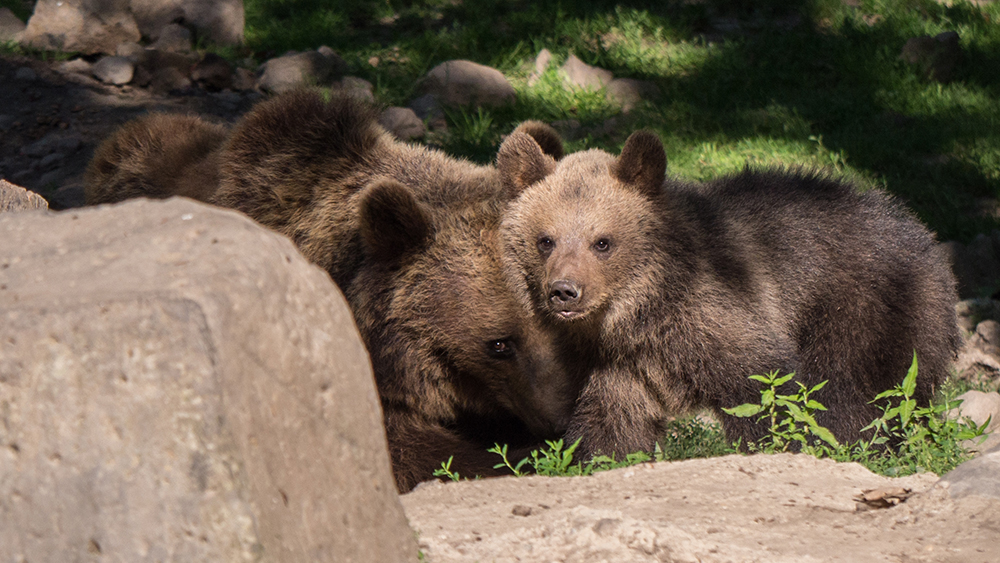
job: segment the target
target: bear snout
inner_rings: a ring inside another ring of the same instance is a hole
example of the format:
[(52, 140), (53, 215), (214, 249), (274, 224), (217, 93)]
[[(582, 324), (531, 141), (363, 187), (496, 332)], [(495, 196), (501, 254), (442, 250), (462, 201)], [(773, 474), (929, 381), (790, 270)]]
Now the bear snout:
[(579, 309), (582, 304), (583, 292), (583, 286), (569, 280), (557, 280), (550, 285), (549, 297), (550, 305), (559, 316), (566, 318), (571, 318), (580, 315)]

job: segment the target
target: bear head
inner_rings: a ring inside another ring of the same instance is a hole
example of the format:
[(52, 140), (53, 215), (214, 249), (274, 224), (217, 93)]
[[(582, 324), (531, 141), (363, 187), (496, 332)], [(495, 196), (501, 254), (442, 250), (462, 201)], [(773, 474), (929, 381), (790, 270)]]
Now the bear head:
[(647, 132), (638, 132), (629, 137), (619, 158), (599, 150), (580, 151), (557, 161), (544, 153), (539, 145), (529, 135), (513, 134), (502, 144), (497, 157), (497, 166), (509, 195), (516, 198), (506, 212), (502, 225), (507, 276), (521, 300), (550, 321), (557, 323), (583, 324), (614, 312), (616, 301), (627, 300), (657, 259), (664, 219), (659, 208), (666, 167), (666, 155), (657, 136)]

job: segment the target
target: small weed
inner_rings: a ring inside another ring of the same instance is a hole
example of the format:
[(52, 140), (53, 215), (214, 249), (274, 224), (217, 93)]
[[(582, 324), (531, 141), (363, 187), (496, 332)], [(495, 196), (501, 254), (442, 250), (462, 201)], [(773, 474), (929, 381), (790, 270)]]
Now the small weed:
[(456, 482), (461, 480), (460, 474), (456, 472), (452, 472), (450, 468), (453, 461), (453, 456), (450, 456), (449, 459), (441, 464), (441, 468), (434, 471), (432, 476), (439, 477), (447, 477), (451, 480)]

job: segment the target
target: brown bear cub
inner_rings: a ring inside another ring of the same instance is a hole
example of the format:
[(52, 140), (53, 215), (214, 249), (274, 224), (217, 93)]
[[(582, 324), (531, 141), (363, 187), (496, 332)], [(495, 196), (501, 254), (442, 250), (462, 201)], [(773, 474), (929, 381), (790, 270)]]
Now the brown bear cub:
[(218, 187), (219, 155), (229, 133), (224, 126), (208, 122), (196, 116), (172, 114), (151, 114), (126, 123), (98, 147), (85, 175), (85, 197), (88, 205), (119, 202), (136, 197), (164, 198), (176, 195), (207, 201)]
[[(502, 269), (499, 224), (507, 199), (496, 168), (475, 165), (423, 147), (398, 142), (379, 126), (374, 108), (345, 96), (325, 99), (318, 91), (298, 91), (262, 102), (236, 125), (220, 150), (217, 188), (207, 201), (242, 211), (263, 225), (289, 236), (307, 258), (327, 270), (346, 296), (371, 357), (382, 406), (397, 487), (403, 492), (431, 476), (443, 461), (454, 455), (452, 470), (468, 476), (493, 474), (498, 457), (485, 451), (496, 442), (528, 447), (564, 433), (577, 392), (570, 378), (561, 376), (552, 337), (507, 289)], [(555, 156), (561, 156), (561, 140), (548, 126), (529, 122), (518, 129), (535, 137)], [(105, 163), (95, 161), (92, 168), (104, 170)]]
[(667, 416), (698, 407), (710, 407), (721, 417), (728, 440), (756, 441), (767, 432), (761, 423), (725, 415), (721, 409), (760, 401), (759, 385), (746, 377), (774, 370), (797, 373), (796, 379), (809, 386), (830, 380), (815, 398), (829, 407), (816, 418), (842, 441), (854, 441), (879, 411), (866, 401), (903, 380), (915, 350), (920, 366), (916, 397), (925, 403), (944, 376), (960, 342), (954, 309), (957, 298), (954, 278), (931, 233), (889, 196), (877, 190), (859, 193), (850, 186), (814, 173), (748, 170), (701, 186), (664, 180), (666, 159), (661, 141), (651, 133), (637, 132), (628, 139), (618, 159), (597, 149), (573, 154), (556, 163), (528, 136), (511, 134), (498, 152), (498, 166), (510, 190), (521, 195), (507, 211), (502, 227), (508, 276), (524, 305), (539, 314), (566, 345), (565, 355), (574, 359), (586, 380), (566, 435), (570, 442), (581, 438), (581, 455), (621, 453), (652, 449)]

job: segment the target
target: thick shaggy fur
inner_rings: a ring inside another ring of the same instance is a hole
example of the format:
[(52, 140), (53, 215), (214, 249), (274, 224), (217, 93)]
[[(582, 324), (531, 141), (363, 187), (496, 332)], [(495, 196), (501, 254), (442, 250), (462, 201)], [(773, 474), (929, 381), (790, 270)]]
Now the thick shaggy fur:
[(127, 123), (98, 147), (85, 175), (85, 195), (87, 204), (113, 203), (136, 197), (164, 198), (179, 195), (207, 202), (218, 186), (219, 156), (227, 137), (227, 131), (224, 126), (208, 122), (196, 116), (173, 114), (151, 114)]
[[(426, 478), (452, 455), (452, 470), (468, 476), (493, 474), (497, 457), (485, 451), (496, 442), (527, 446), (564, 433), (576, 390), (564, 388), (572, 380), (561, 375), (552, 338), (512, 295), (504, 281), (498, 232), (501, 213), (507, 203), (497, 169), (454, 159), (440, 152), (398, 142), (379, 126), (373, 108), (347, 97), (324, 98), (315, 91), (296, 91), (259, 104), (235, 126), (219, 155), (218, 189), (208, 201), (242, 211), (262, 224), (292, 238), (306, 257), (328, 271), (347, 297), (370, 354), (383, 407), (388, 441), (398, 488), (404, 492)], [(539, 140), (551, 153), (561, 157), (561, 140), (548, 126), (528, 121), (517, 130)]]
[(891, 197), (878, 190), (859, 193), (849, 185), (816, 174), (798, 171), (750, 170), (700, 186), (664, 180), (666, 157), (658, 138), (642, 131), (629, 138), (619, 158), (597, 150), (571, 154), (558, 163), (544, 155), (531, 139), (513, 134), (501, 148), (497, 163), (512, 193), (521, 193), (504, 218), (502, 230), (509, 278), (525, 306), (546, 318), (549, 329), (567, 344), (566, 356), (576, 358), (585, 385), (569, 425), (568, 440), (582, 439), (580, 453), (625, 453), (652, 448), (666, 416), (699, 407), (711, 407), (722, 419), (728, 439), (758, 440), (766, 431), (763, 424), (722, 414), (721, 409), (759, 400), (759, 385), (746, 377), (772, 370), (796, 371), (798, 381), (810, 386), (829, 379), (829, 383), (815, 398), (830, 408), (816, 417), (842, 441), (854, 441), (879, 411), (866, 401), (902, 380), (916, 350), (920, 367), (916, 398), (928, 402), (935, 385), (943, 378), (960, 342), (953, 308), (957, 300), (954, 278), (931, 233)]

